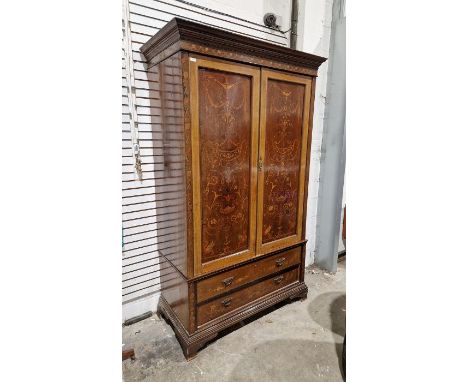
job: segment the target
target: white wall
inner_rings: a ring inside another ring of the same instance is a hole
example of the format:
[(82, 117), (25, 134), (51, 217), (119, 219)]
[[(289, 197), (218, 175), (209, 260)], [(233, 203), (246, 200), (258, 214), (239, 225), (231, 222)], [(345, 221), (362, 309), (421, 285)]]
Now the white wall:
[[(342, 207), (341, 216), (341, 220), (339, 221), (343, 222), (344, 213), (344, 209), (346, 204), (346, 174), (345, 176), (343, 188)], [(343, 225), (341, 224), (340, 228), (338, 244), (338, 254), (341, 252), (346, 250), (346, 248), (342, 239), (342, 237)]]
[[(152, 121), (142, 114), (159, 113), (153, 108), (149, 108), (147, 97), (155, 94), (144, 89), (149, 88), (148, 77), (153, 81), (152, 88), (158, 77), (153, 73), (147, 71), (144, 58), (139, 52), (140, 46), (175, 16), (179, 16), (206, 23), (284, 46), (289, 46), (289, 32), (285, 35), (268, 29), (263, 26), (264, 13), (271, 12), (281, 16), (282, 30), (290, 29), (291, 0), (206, 0), (196, 1), (197, 5), (228, 14), (221, 15), (174, 0), (132, 0), (130, 7), (130, 21), (133, 55), (137, 85), (137, 115), (133, 117), (140, 122)], [(122, 255), (124, 269), (126, 273), (123, 279), (123, 321), (147, 311), (155, 311), (159, 297), (158, 288), (158, 271), (159, 257), (157, 251), (156, 218), (150, 208), (155, 206), (155, 191), (154, 181), (149, 180), (152, 171), (159, 163), (143, 162), (144, 180), (140, 183), (132, 173), (131, 159), (123, 158), (124, 197), (123, 204), (124, 235), (133, 235), (126, 237)], [(327, 57), (329, 44), (332, 2), (325, 0), (300, 0), (297, 49)], [(306, 233), (308, 240), (306, 264), (313, 263), (313, 257), (320, 158), (321, 140), (323, 127), (324, 101), (326, 94), (326, 81), (327, 65), (325, 62), (319, 71), (316, 94), (309, 195), (307, 229)], [(143, 142), (144, 152), (150, 155), (156, 152), (158, 142), (150, 141), (152, 125), (148, 124), (140, 124), (140, 137), (149, 139)], [(123, 154), (131, 153), (128, 126), (128, 107), (123, 105)], [(125, 80), (125, 70), (123, 66), (123, 104), (128, 94), (128, 85)], [(249, 24), (236, 17), (254, 22)]]
[(314, 262), (318, 266), (334, 273), (337, 268), (337, 258), (340, 238), (339, 236), (342, 218), (343, 182), (344, 178), (346, 159), (345, 119), (346, 113), (346, 4), (345, 0), (335, 0), (333, 4), (332, 17), (332, 24), (330, 40), (326, 102), (322, 140), (322, 144), (320, 168), (320, 186), (317, 207), (317, 223), (315, 233), (316, 241), (315, 245)]
[(263, 17), (265, 13), (274, 13), (282, 17), (282, 30), (289, 30), (291, 11), (291, 0), (228, 0), (202, 0), (197, 2), (198, 5), (210, 8), (241, 18), (263, 24)]
[[(317, 205), (320, 174), (320, 163), (322, 143), (327, 84), (328, 60), (319, 68), (316, 86), (314, 109), (313, 127), (311, 151), (311, 161), (309, 177), (308, 201), (306, 231), (306, 237), (308, 240), (307, 247), (306, 266), (314, 263), (317, 216)], [(328, 58), (329, 54), (330, 39), (332, 16), (333, 0), (299, 0), (299, 15), (297, 49)]]

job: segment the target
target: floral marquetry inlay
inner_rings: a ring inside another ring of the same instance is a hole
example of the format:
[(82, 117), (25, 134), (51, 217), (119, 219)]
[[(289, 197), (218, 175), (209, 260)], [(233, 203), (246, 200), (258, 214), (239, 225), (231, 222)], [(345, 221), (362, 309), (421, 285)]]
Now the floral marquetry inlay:
[(270, 79), (267, 85), (267, 99), (265, 145), (265, 164), (264, 187), (262, 241), (266, 243), (296, 234), (297, 228), (298, 201), (303, 115), (305, 88), (303, 84), (292, 83)]
[(199, 114), (202, 226), (202, 263), (220, 258), (248, 249), (249, 225), (250, 166), (251, 138), (251, 78), (244, 75), (199, 68)]

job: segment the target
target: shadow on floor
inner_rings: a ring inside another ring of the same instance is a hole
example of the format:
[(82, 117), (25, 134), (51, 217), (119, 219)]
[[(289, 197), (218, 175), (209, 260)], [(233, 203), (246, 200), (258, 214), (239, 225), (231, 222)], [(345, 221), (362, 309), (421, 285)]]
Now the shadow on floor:
[[(219, 332), (217, 336), (212, 340), (206, 343), (203, 347), (199, 349), (198, 353), (199, 352), (210, 346), (213, 343), (217, 341), (223, 337), (231, 333), (236, 331), (240, 328), (253, 322), (267, 315), (284, 307), (285, 306), (295, 302), (300, 299), (294, 299), (290, 300), (288, 299), (283, 301), (282, 301), (255, 314)], [(169, 325), (171, 324), (166, 321)]]
[(266, 382), (314, 381), (341, 382), (342, 378), (338, 365), (339, 361), (336, 357), (336, 349), (334, 343), (316, 342), (309, 340), (277, 340), (266, 342), (255, 347), (253, 351), (245, 355), (237, 364), (230, 376), (229, 382), (247, 381)]
[[(337, 358), (340, 360), (339, 364), (341, 373), (343, 374), (341, 359), (342, 356), (343, 342), (346, 331), (346, 295), (341, 292), (327, 292), (319, 295), (310, 302), (308, 309), (310, 315), (314, 321), (324, 328), (329, 328), (334, 333), (342, 337), (339, 342), (335, 342), (335, 349)], [(323, 314), (326, 310), (329, 314)]]
[[(278, 340), (266, 342), (258, 346), (254, 350), (240, 360), (231, 374), (230, 382), (241, 381), (307, 381), (323, 380), (330, 381), (343, 381), (343, 373), (341, 359), (343, 344), (342, 338), (334, 343), (322, 342), (316, 342), (308, 340)], [(340, 337), (344, 337), (346, 330), (346, 294), (339, 292), (327, 292), (317, 296), (308, 305), (308, 313), (314, 321), (326, 330), (330, 330)], [(258, 365), (262, 365), (263, 375), (258, 374)], [(304, 365), (311, 365), (305, 368)]]

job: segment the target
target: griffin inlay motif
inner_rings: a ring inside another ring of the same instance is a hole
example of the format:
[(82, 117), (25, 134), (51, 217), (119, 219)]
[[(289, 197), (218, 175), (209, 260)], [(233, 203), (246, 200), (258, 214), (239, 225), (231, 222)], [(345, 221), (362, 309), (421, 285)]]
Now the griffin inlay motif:
[(298, 198), (301, 152), (301, 148), (305, 87), (301, 84), (269, 79), (267, 86), (267, 99), (265, 145), (265, 160), (263, 215), (262, 242), (266, 243), (296, 234), (297, 227)]
[(202, 262), (204, 263), (248, 249), (250, 176), (251, 128), (251, 78), (244, 75), (206, 69), (199, 69), (199, 118), (200, 140), (201, 201), (202, 213)]

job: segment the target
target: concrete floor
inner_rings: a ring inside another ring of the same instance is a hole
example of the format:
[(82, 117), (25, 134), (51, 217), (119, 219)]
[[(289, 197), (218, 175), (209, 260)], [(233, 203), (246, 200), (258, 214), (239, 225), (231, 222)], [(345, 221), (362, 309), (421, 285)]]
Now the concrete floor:
[(190, 381), (254, 381), (258, 382), (291, 381), (343, 381), (341, 370), (341, 355), (343, 338), (345, 331), (345, 261), (340, 261), (336, 275), (332, 275), (314, 268), (306, 271), (305, 281), (309, 288), (307, 300), (283, 304), (238, 326), (235, 330), (224, 335), (200, 350), (196, 358), (187, 362), (171, 328), (163, 319), (159, 320), (156, 315), (130, 326), (123, 328), (123, 348), (134, 347), (136, 359), (123, 361), (123, 378), (125, 382), (138, 381), (162, 381), (166, 382), (179, 381), (183, 382)]

